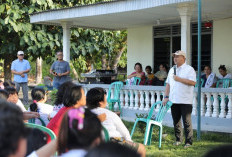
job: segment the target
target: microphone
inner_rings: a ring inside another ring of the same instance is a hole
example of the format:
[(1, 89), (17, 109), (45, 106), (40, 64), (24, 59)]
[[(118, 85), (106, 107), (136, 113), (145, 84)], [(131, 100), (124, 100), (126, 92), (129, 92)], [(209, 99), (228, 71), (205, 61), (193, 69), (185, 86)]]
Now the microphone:
[(176, 65), (173, 66), (174, 70), (174, 75), (176, 75)]

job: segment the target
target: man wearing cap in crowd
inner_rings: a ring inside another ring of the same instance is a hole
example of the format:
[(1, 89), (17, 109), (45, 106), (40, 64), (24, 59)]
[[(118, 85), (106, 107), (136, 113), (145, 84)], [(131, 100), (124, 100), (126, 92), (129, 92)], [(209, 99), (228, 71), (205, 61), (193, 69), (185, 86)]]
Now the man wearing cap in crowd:
[(18, 59), (17, 59), (13, 61), (11, 66), (11, 70), (14, 75), (14, 80), (16, 87), (17, 92), (19, 92), (20, 88), (21, 87), (22, 87), (23, 95), (23, 102), (24, 104), (28, 104), (28, 74), (27, 74), (30, 70), (31, 69), (30, 65), (28, 61), (24, 59), (24, 52), (22, 51), (18, 51), (17, 54)]
[(171, 112), (173, 120), (176, 141), (173, 145), (180, 145), (182, 141), (181, 132), (182, 131), (181, 116), (183, 121), (185, 133), (185, 143), (184, 148), (186, 148), (192, 145), (193, 141), (193, 137), (192, 122), (191, 118), (192, 108), (193, 97), (194, 87), (196, 83), (196, 73), (192, 66), (186, 64), (185, 62), (186, 58), (186, 53), (180, 50), (173, 53), (174, 61), (175, 65), (169, 71), (168, 76), (166, 82), (165, 97), (164, 95), (163, 105), (166, 105), (167, 101), (171, 101), (173, 104), (171, 108)]

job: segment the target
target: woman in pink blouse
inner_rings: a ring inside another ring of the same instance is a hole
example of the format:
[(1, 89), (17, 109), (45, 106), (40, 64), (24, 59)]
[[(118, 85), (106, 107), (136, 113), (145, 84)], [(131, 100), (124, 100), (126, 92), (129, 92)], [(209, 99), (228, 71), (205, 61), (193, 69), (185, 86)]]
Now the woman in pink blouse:
[(134, 72), (127, 76), (129, 77), (126, 78), (130, 79), (134, 77), (138, 77), (141, 78), (141, 81), (139, 85), (144, 85), (146, 80), (145, 75), (145, 73), (143, 72), (141, 63), (137, 62), (139, 63), (136, 63), (134, 67), (135, 71), (136, 72)]

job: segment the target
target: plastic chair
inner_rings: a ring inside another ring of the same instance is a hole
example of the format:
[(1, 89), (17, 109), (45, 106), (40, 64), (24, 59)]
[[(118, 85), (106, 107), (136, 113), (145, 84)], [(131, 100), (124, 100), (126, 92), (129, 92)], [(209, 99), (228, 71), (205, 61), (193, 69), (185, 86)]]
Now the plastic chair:
[[(41, 125), (46, 127), (46, 125), (44, 121), (40, 118), (36, 118), (41, 122)], [(31, 123), (35, 124), (35, 118), (31, 118), (33, 119), (29, 119), (28, 122)]]
[[(114, 104), (117, 102), (119, 107), (120, 113), (121, 111), (120, 101), (119, 97), (120, 91), (123, 86), (123, 82), (119, 81), (111, 83), (111, 85), (110, 85), (108, 94), (107, 101), (109, 105), (109, 108), (112, 112), (114, 108)], [(111, 93), (112, 91), (110, 90), (114, 89), (113, 96), (113, 98), (111, 98), (112, 93)]]
[(105, 142), (109, 142), (110, 140), (109, 134), (107, 129), (103, 126), (102, 126), (104, 134), (105, 140)]
[[(162, 134), (162, 122), (165, 115), (169, 109), (172, 105), (172, 102), (168, 101), (166, 105), (164, 106), (162, 105), (162, 101), (159, 101), (152, 105), (152, 106), (150, 110), (147, 118), (137, 118), (134, 124), (133, 128), (131, 132), (131, 138), (132, 138), (135, 128), (138, 122), (145, 122), (146, 124), (146, 129), (144, 139), (144, 145), (149, 145), (151, 144), (151, 140), (152, 136), (153, 128), (155, 125), (159, 127), (159, 148), (161, 148)], [(152, 119), (152, 115), (155, 108), (158, 104), (160, 104), (160, 108), (157, 114), (156, 115), (154, 120)]]
[(224, 78), (226, 79), (221, 79), (217, 81), (216, 86), (216, 88), (219, 88), (219, 84), (222, 83), (223, 87), (221, 88), (229, 88), (232, 84), (232, 79)]
[[(201, 79), (201, 87), (203, 87), (204, 83), (204, 79), (202, 77)], [(198, 87), (198, 78), (195, 85), (195, 87)]]
[[(139, 85), (141, 81), (141, 78), (139, 77), (134, 77), (134, 80), (132, 85)], [(129, 84), (127, 80), (126, 83), (127, 86)]]
[(25, 125), (32, 128), (36, 128), (39, 129), (44, 132), (48, 134), (51, 138), (51, 140), (57, 139), (56, 138), (56, 136), (53, 131), (48, 128), (47, 128), (43, 126), (31, 123), (25, 123)]

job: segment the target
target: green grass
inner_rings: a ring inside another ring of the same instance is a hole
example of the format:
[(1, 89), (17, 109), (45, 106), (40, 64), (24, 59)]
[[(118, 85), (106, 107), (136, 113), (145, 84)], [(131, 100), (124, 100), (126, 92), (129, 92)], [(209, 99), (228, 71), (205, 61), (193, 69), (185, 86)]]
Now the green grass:
[[(217, 146), (224, 144), (232, 143), (232, 136), (229, 134), (219, 133), (207, 132), (203, 132), (201, 135), (201, 140), (197, 141), (196, 137), (197, 137), (196, 131), (194, 131), (194, 139), (193, 144), (190, 148), (184, 149), (184, 142), (182, 145), (178, 146), (173, 146), (173, 142), (175, 141), (174, 132), (173, 128), (168, 127), (164, 127), (162, 132), (168, 135), (166, 137), (162, 139), (162, 147), (160, 150), (158, 147), (158, 129), (159, 128), (155, 127), (153, 132), (152, 143), (150, 146), (146, 146), (146, 151), (147, 157), (201, 157), (205, 155), (205, 153)], [(136, 129), (132, 139), (135, 142), (143, 143), (144, 135), (138, 128), (136, 125)], [(124, 121), (124, 123), (131, 132), (133, 125), (133, 123)]]

